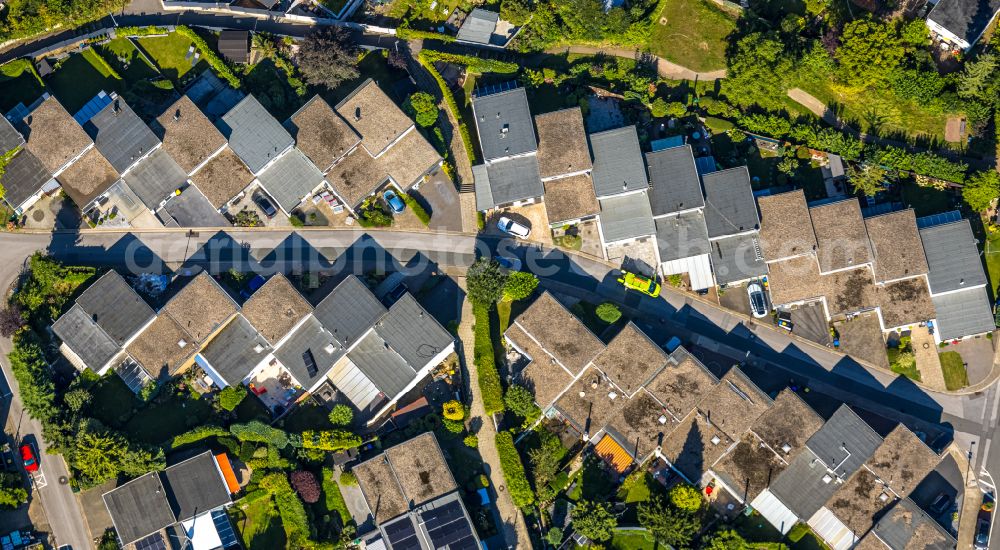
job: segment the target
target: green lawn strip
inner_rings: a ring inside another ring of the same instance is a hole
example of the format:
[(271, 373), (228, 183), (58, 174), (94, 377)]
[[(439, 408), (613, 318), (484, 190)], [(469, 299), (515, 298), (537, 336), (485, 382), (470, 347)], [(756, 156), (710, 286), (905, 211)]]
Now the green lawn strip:
[(945, 380), (946, 388), (950, 391), (954, 391), (969, 385), (968, 377), (964, 362), (960, 354), (954, 351), (947, 351), (939, 354), (942, 370)]
[(941, 213), (954, 209), (951, 202), (951, 198), (948, 192), (928, 186), (921, 186), (911, 181), (905, 183), (900, 186), (901, 197), (904, 204), (913, 208), (917, 217)]
[(246, 548), (272, 548), (276, 549), (285, 548), (286, 544), (286, 535), (280, 517), (275, 509), (272, 498), (268, 497), (256, 501), (239, 510), (234, 515), (234, 523), (240, 534)]
[(204, 59), (199, 59), (197, 63), (193, 64), (194, 53), (188, 56), (189, 48), (193, 45), (193, 41), (177, 32), (162, 36), (153, 36), (137, 38), (138, 44), (158, 67), (162, 74), (176, 83), (194, 68), (198, 73), (209, 66)]
[(108, 427), (119, 428), (129, 420), (134, 409), (140, 403), (138, 399), (117, 374), (111, 374), (101, 379), (90, 389), (92, 396), (89, 413)]
[(329, 430), (334, 428), (329, 419), (329, 411), (323, 407), (315, 404), (314, 402), (310, 401), (299, 406), (286, 417), (283, 422), (283, 429), (290, 433), (300, 433), (306, 430)]
[(170, 441), (173, 437), (187, 431), (192, 427), (204, 424), (215, 414), (207, 399), (193, 399), (182, 394), (173, 397), (161, 403), (153, 403), (139, 411), (128, 420), (123, 429), (132, 440), (154, 444)]
[(735, 20), (706, 0), (664, 0), (662, 10), (658, 16), (654, 16), (652, 23), (652, 32), (649, 45), (652, 52), (682, 66), (697, 71), (710, 71), (725, 68), (726, 37), (737, 28)]
[(505, 333), (509, 325), (511, 314), (512, 302), (504, 300), (497, 303), (497, 312), (499, 320), (499, 331), (501, 335)]
[(125, 81), (129, 84), (156, 76), (158, 72), (155, 67), (150, 64), (128, 38), (118, 38), (99, 47), (102, 55), (108, 63), (112, 65)]
[(44, 91), (44, 85), (29, 59), (16, 59), (0, 66), (0, 110), (6, 112), (21, 102), (27, 106), (38, 98)]
[[(995, 289), (1000, 287), (1000, 233), (996, 233), (988, 236), (984, 254), (990, 285), (989, 289)], [(989, 292), (993, 300), (994, 291)]]
[(338, 484), (333, 478), (333, 469), (325, 466), (322, 471), (322, 487), (327, 511), (335, 511), (339, 514), (342, 525), (347, 525), (352, 522), (352, 517), (348, 509), (344, 498)]
[(616, 530), (611, 540), (610, 547), (615, 550), (653, 550), (667, 547), (658, 544), (653, 536), (645, 530)]
[(52, 92), (69, 113), (75, 113), (102, 90), (109, 93), (113, 91), (119, 92), (123, 89), (122, 81), (114, 77), (107, 69), (106, 64), (93, 49), (88, 49), (80, 53), (74, 54), (64, 60), (58, 68), (48, 78), (48, 85)]

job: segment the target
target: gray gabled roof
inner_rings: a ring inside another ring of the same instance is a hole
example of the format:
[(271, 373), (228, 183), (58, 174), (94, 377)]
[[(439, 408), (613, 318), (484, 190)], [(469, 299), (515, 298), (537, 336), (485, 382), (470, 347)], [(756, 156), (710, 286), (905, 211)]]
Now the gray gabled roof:
[(157, 210), (161, 202), (182, 186), (187, 180), (186, 173), (164, 149), (160, 148), (137, 164), (123, 179), (129, 187), (150, 210)]
[(525, 89), (520, 87), (488, 95), (477, 95), (473, 98), (472, 105), (478, 136), (485, 161), (537, 151), (537, 141)]
[(454, 342), (453, 338), (415, 299), (411, 294), (406, 293), (390, 308), (387, 314), (375, 325), (375, 330), (381, 338), (415, 370), (420, 370), (432, 359)]
[(293, 148), (290, 152), (283, 156), (259, 175), (258, 179), (269, 195), (275, 199), (282, 210), (288, 213), (298, 205), (304, 197), (321, 185), (323, 181), (323, 175), (317, 167), (297, 148)]
[(103, 495), (103, 499), (112, 519), (119, 538), (126, 545), (175, 523), (175, 518), (167, 501), (166, 494), (158, 472), (149, 472)]
[(258, 174), (266, 164), (286, 151), (295, 141), (284, 128), (252, 95), (248, 95), (224, 115), (216, 124), (229, 141), (230, 148), (235, 152), (254, 174)]
[[(330, 368), (345, 354), (344, 348), (322, 324), (313, 316), (309, 315), (306, 319), (281, 345), (274, 353), (281, 363), (304, 388), (309, 389), (319, 380), (325, 377)], [(311, 372), (307, 365), (308, 355), (316, 366), (315, 372)]]
[(996, 327), (994, 318), (987, 292), (986, 287), (978, 287), (931, 297), (936, 313), (936, 323), (939, 336), (942, 340), (956, 339), (993, 331)]
[(940, 25), (952, 33), (970, 44), (974, 44), (983, 33), (992, 19), (1000, 9), (1000, 0), (940, 0), (928, 14), (927, 19)]
[(231, 223), (215, 208), (198, 187), (192, 184), (183, 189), (180, 195), (171, 198), (158, 214), (162, 221), (164, 213), (180, 227), (232, 227)]
[(656, 230), (649, 203), (646, 193), (634, 193), (627, 195), (604, 198), (599, 201), (601, 208), (600, 221), (604, 243), (611, 243), (639, 237), (655, 235)]
[(396, 396), (406, 388), (416, 375), (415, 371), (399, 353), (385, 342), (376, 332), (369, 332), (347, 356), (381, 392), (391, 399)]
[(457, 40), (466, 41), (481, 44), (488, 44), (499, 19), (499, 13), (479, 8), (475, 8), (467, 17), (463, 23), (456, 36)]
[(118, 273), (112, 270), (108, 272), (90, 286), (77, 298), (76, 303), (118, 346), (122, 346), (154, 317), (155, 313), (152, 309)]
[(715, 240), (711, 244), (711, 259), (716, 281), (719, 285), (742, 281), (768, 274), (768, 269), (761, 252), (758, 234), (755, 232), (750, 234), (743, 234)]
[(646, 154), (651, 186), (649, 196), (653, 215), (658, 216), (705, 206), (701, 185), (690, 145), (684, 145)]
[(473, 166), (473, 173), (475, 182), (477, 205), (477, 210), (486, 210), (498, 205), (502, 205), (521, 200), (538, 197), (544, 195), (544, 187), (540, 179), (538, 162), (535, 154), (492, 162), (488, 164)]
[(77, 355), (86, 367), (94, 371), (99, 370), (111, 360), (121, 349), (91, 318), (79, 305), (74, 305), (54, 323), (52, 327), (53, 331), (65, 345)]
[(868, 460), (882, 442), (882, 438), (847, 405), (842, 405), (806, 443), (807, 447), (841, 478), (845, 480)]
[(772, 482), (768, 489), (783, 504), (799, 518), (811, 518), (829, 499), (841, 485), (832, 479), (828, 483), (823, 480), (827, 473), (826, 467), (810, 449), (806, 448), (802, 450)]
[(744, 166), (705, 174), (702, 179), (705, 193), (706, 222), (710, 239), (740, 233), (760, 228), (760, 222), (752, 190), (748, 169)]
[(25, 145), (25, 141), (23, 137), (12, 125), (5, 117), (0, 117), (0, 156), (17, 147)]
[(956, 222), (942, 224), (918, 229), (929, 268), (928, 279), (932, 294), (985, 285), (987, 281), (979, 255), (977, 243), (968, 220), (963, 219)]
[(328, 331), (347, 349), (352, 345), (374, 326), (374, 324), (386, 314), (387, 310), (363, 282), (354, 275), (350, 275), (315, 307), (313, 314)]
[(144, 155), (160, 144), (160, 140), (122, 98), (115, 98), (85, 123), (84, 128), (94, 141), (98, 150), (119, 173), (123, 173)]
[(15, 209), (36, 193), (51, 179), (51, 175), (40, 160), (30, 151), (22, 148), (7, 164), (0, 179), (0, 184), (5, 192), (2, 198)]
[(592, 174), (596, 195), (600, 198), (648, 188), (648, 180), (635, 125), (601, 132), (589, 135), (594, 159)]
[(695, 210), (690, 212), (658, 218), (654, 221), (661, 263), (706, 254), (711, 251), (703, 210)]
[(229, 385), (239, 385), (242, 381), (251, 371), (270, 351), (270, 345), (242, 315), (237, 315), (225, 328), (214, 337), (200, 355), (208, 361), (214, 371)]
[(189, 459), (166, 468), (162, 474), (163, 483), (172, 512), (178, 521), (185, 521), (198, 515), (227, 504), (231, 502), (229, 491), (214, 457), (209, 450)]

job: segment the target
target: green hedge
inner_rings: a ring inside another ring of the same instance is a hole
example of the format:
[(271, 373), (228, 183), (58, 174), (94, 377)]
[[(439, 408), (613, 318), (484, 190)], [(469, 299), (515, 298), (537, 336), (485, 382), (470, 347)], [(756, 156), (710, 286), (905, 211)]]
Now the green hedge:
[(229, 435), (229, 431), (221, 427), (213, 425), (207, 425), (198, 427), (174, 437), (170, 444), (170, 449), (175, 449), (179, 447), (200, 441), (210, 437), (219, 437)]
[(105, 71), (113, 78), (117, 80), (124, 80), (121, 76), (107, 61), (101, 53), (95, 48), (91, 48), (98, 62)]
[(420, 55), (424, 56), (428, 61), (441, 61), (465, 66), (470, 70), (477, 73), (489, 73), (512, 74), (517, 73), (520, 69), (520, 65), (516, 63), (464, 55), (448, 53), (431, 50), (421, 50)]
[(450, 112), (459, 123), (459, 130), (466, 152), (471, 164), (476, 164), (476, 154), (471, 140), (471, 136), (466, 123), (462, 117), (462, 113), (452, 93), (450, 88), (436, 69), (433, 64), (434, 57), (429, 50), (422, 50), (418, 55), (418, 61), (436, 80)]
[(191, 40), (202, 53), (202, 56), (215, 71), (222, 78), (234, 88), (240, 88), (241, 84), (240, 80), (234, 74), (229, 66), (211, 49), (203, 38), (187, 26), (180, 25), (175, 27), (175, 31), (185, 37)]
[(304, 448), (335, 452), (358, 447), (362, 442), (361, 437), (348, 431), (342, 430), (316, 431), (309, 430), (302, 432), (302, 442)]
[(513, 437), (510, 432), (503, 431), (497, 434), (495, 440), (503, 474), (508, 491), (515, 505), (523, 509), (530, 506), (534, 503), (534, 494), (526, 477), (520, 456), (514, 444)]
[(116, 36), (121, 37), (141, 37), (155, 35), (163, 35), (168, 34), (169, 30), (163, 27), (151, 26), (138, 27), (134, 26), (116, 27)]
[(396, 36), (401, 39), (405, 40), (424, 39), (435, 40), (447, 43), (451, 43), (456, 41), (456, 36), (444, 34), (431, 31), (425, 31), (413, 29), (406, 27), (396, 27)]
[(430, 220), (430, 216), (422, 206), (412, 197), (406, 193), (400, 193), (401, 198), (402, 198), (407, 206), (411, 209), (414, 214), (425, 226), (429, 225)]
[(241, 505), (248, 505), (261, 500), (265, 498), (270, 498), (271, 494), (270, 492), (264, 489), (258, 489), (248, 493), (237, 502)]
[(277, 509), (281, 518), (283, 526), (291, 538), (296, 534), (304, 538), (308, 537), (310, 532), (308, 516), (302, 502), (292, 488), (285, 473), (274, 473), (266, 476), (261, 480), (260, 486), (268, 491), (274, 496)]
[(284, 431), (270, 426), (262, 422), (254, 420), (244, 424), (233, 424), (229, 430), (236, 438), (243, 442), (258, 442), (273, 445), (279, 448), (285, 448), (289, 443), (288, 436)]
[(475, 323), (474, 332), (474, 363), (477, 371), (479, 387), (487, 414), (501, 413), (505, 410), (501, 381), (495, 363), (495, 352), (490, 333), (490, 322), (489, 309), (481, 305), (474, 305), (474, 312)]

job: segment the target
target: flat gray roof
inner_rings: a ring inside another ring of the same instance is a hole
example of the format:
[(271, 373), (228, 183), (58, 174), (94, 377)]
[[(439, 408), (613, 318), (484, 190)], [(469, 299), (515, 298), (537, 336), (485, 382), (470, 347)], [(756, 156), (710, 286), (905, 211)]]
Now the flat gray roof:
[(391, 398), (398, 395), (416, 376), (416, 372), (397, 351), (390, 346), (375, 332), (371, 332), (360, 341), (352, 351), (348, 353), (348, 357), (382, 393)]
[(702, 179), (705, 191), (706, 215), (709, 236), (713, 238), (731, 235), (760, 228), (760, 222), (747, 168), (743, 166), (704, 174)]
[(498, 161), (488, 164), (473, 166), (473, 172), (475, 181), (477, 205), (477, 210), (486, 210), (495, 206), (506, 204), (521, 200), (543, 196), (544, 188), (540, 178), (537, 157), (532, 155)]
[(3, 174), (0, 178), (0, 184), (5, 192), (2, 198), (15, 209), (36, 193), (52, 178), (50, 173), (39, 159), (29, 149), (22, 149), (12, 158), (6, 166)]
[(155, 316), (155, 312), (132, 288), (118, 273), (112, 270), (101, 277), (89, 287), (75, 301), (97, 325), (120, 347)]
[(103, 499), (112, 518), (116, 530), (121, 541), (126, 545), (175, 523), (175, 518), (167, 501), (166, 494), (158, 472), (149, 472), (104, 494)]
[(716, 280), (718, 284), (725, 284), (742, 281), (768, 274), (768, 269), (761, 253), (758, 233), (738, 235), (715, 240), (711, 244), (711, 259)]
[(231, 223), (216, 209), (202, 192), (193, 184), (185, 188), (179, 196), (172, 197), (166, 204), (162, 210), (168, 214), (180, 227), (232, 227)]
[[(267, 354), (270, 350), (270, 346), (265, 340), (242, 315), (237, 315), (225, 328), (214, 337), (200, 355), (206, 359), (214, 370), (230, 385), (237, 386)], [(260, 351), (255, 351), (259, 347)]]
[(712, 250), (709, 243), (703, 210), (699, 209), (681, 214), (668, 216), (655, 219), (655, 224), (657, 240), (661, 262), (671, 261), (706, 254)]
[(936, 323), (940, 338), (944, 340), (955, 339), (990, 332), (996, 329), (995, 320), (985, 286), (930, 297), (936, 312)]
[[(344, 349), (314, 316), (310, 315), (274, 353), (281, 363), (304, 388), (311, 388), (315, 383), (326, 375), (329, 370), (345, 353)], [(311, 359), (315, 369), (307, 362)]]
[(256, 175), (266, 164), (285, 151), (294, 144), (294, 140), (284, 128), (252, 95), (248, 95), (230, 110), (216, 123), (222, 133), (228, 139), (230, 147), (249, 168)]
[(868, 460), (883, 441), (881, 437), (847, 405), (842, 405), (806, 443), (807, 447), (826, 464), (845, 480)]
[(139, 163), (122, 178), (129, 187), (150, 210), (157, 210), (161, 202), (171, 195), (174, 191), (182, 187), (187, 180), (186, 173), (164, 149), (160, 148)]
[(481, 147), (485, 161), (537, 151), (537, 141), (525, 89), (520, 87), (486, 95), (477, 94), (473, 99), (472, 106)]
[(73, 305), (68, 311), (55, 321), (52, 327), (54, 333), (80, 358), (84, 365), (94, 371), (98, 370), (108, 363), (121, 349), (91, 318), (79, 305)]
[(167, 493), (167, 499), (177, 520), (184, 521), (231, 502), (229, 490), (210, 450), (196, 456), (166, 468), (162, 475)]
[(648, 188), (647, 174), (635, 126), (628, 126), (589, 135), (594, 158), (592, 175), (597, 196), (600, 198)]
[(456, 36), (457, 40), (466, 41), (481, 44), (488, 44), (499, 19), (499, 13), (478, 8), (474, 8), (463, 23)]
[(420, 369), (454, 342), (454, 338), (416, 300), (411, 294), (407, 293), (392, 305), (387, 314), (377, 324), (375, 330), (383, 340), (407, 362), (415, 371)]
[(649, 196), (653, 215), (658, 216), (690, 209), (703, 207), (705, 202), (699, 177), (690, 145), (684, 145), (645, 154), (648, 167), (651, 185)]
[(911, 548), (917, 548), (921, 550), (948, 550), (956, 548), (958, 542), (933, 519), (909, 498), (904, 498), (898, 502), (886, 515), (879, 520), (870, 533), (877, 537), (893, 550), (903, 550)]
[(280, 207), (287, 213), (296, 207), (304, 197), (321, 185), (323, 181), (323, 174), (298, 148), (294, 148), (259, 175), (258, 179), (269, 195), (275, 199)]
[(160, 144), (160, 140), (122, 98), (116, 98), (97, 113), (83, 127), (94, 141), (98, 150), (118, 172), (122, 173), (132, 166), (137, 160)]
[(605, 243), (610, 243), (645, 236), (651, 236), (656, 234), (656, 229), (650, 208), (649, 202), (645, 193), (635, 193), (627, 195), (610, 197), (598, 200), (601, 207), (600, 222)]
[(315, 307), (313, 314), (322, 324), (345, 348), (349, 347), (371, 329), (374, 324), (386, 314), (387, 310), (364, 283), (356, 276), (350, 275), (341, 283)]
[(926, 227), (919, 230), (929, 270), (928, 279), (932, 294), (984, 285), (987, 281), (980, 258), (977, 243), (968, 220), (963, 219), (959, 221)]

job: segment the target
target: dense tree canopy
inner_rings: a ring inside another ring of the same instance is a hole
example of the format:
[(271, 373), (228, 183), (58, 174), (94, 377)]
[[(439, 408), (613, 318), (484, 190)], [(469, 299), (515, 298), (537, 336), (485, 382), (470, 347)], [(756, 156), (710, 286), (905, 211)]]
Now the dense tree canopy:
[(990, 170), (981, 172), (971, 177), (962, 190), (963, 199), (969, 206), (973, 210), (977, 212), (985, 211), (991, 205), (992, 201), (1000, 197), (1000, 175), (995, 171)]
[(638, 506), (638, 518), (641, 525), (650, 531), (657, 540), (678, 548), (687, 547), (701, 526), (697, 516), (693, 513), (684, 511), (666, 503), (662, 497), (656, 496), (650, 500)]
[(840, 64), (845, 81), (852, 85), (867, 86), (886, 78), (892, 71), (898, 67), (905, 53), (903, 42), (892, 23), (884, 22), (868, 18), (862, 18), (846, 24), (843, 29), (841, 46), (837, 49), (836, 58)]
[(504, 295), (503, 299), (510, 301), (516, 301), (524, 299), (530, 296), (537, 287), (539, 282), (537, 276), (531, 273), (518, 271), (509, 274), (504, 287)]
[(503, 297), (507, 280), (507, 275), (496, 260), (481, 258), (474, 263), (468, 270), (466, 280), (468, 296), (473, 303), (490, 307)]
[(439, 110), (433, 96), (425, 92), (417, 92), (410, 95), (406, 100), (404, 104), (404, 110), (413, 117), (419, 126), (424, 127), (429, 127), (434, 125), (438, 118)]
[(781, 42), (775, 38), (761, 33), (753, 33), (740, 39), (736, 44), (733, 53), (729, 58), (727, 78), (722, 82), (723, 92), (730, 100), (740, 106), (747, 107), (755, 104), (768, 109), (778, 109), (782, 107), (787, 88), (785, 79), (792, 68), (792, 61)]
[(593, 502), (581, 499), (572, 510), (573, 526), (575, 530), (592, 540), (599, 542), (610, 540), (617, 525), (617, 518), (611, 513), (609, 505), (605, 502)]
[(296, 56), (296, 60), (303, 75), (310, 84), (333, 89), (343, 82), (360, 76), (357, 66), (358, 60), (355, 49), (348, 32), (341, 27), (325, 26), (312, 31), (303, 41)]

